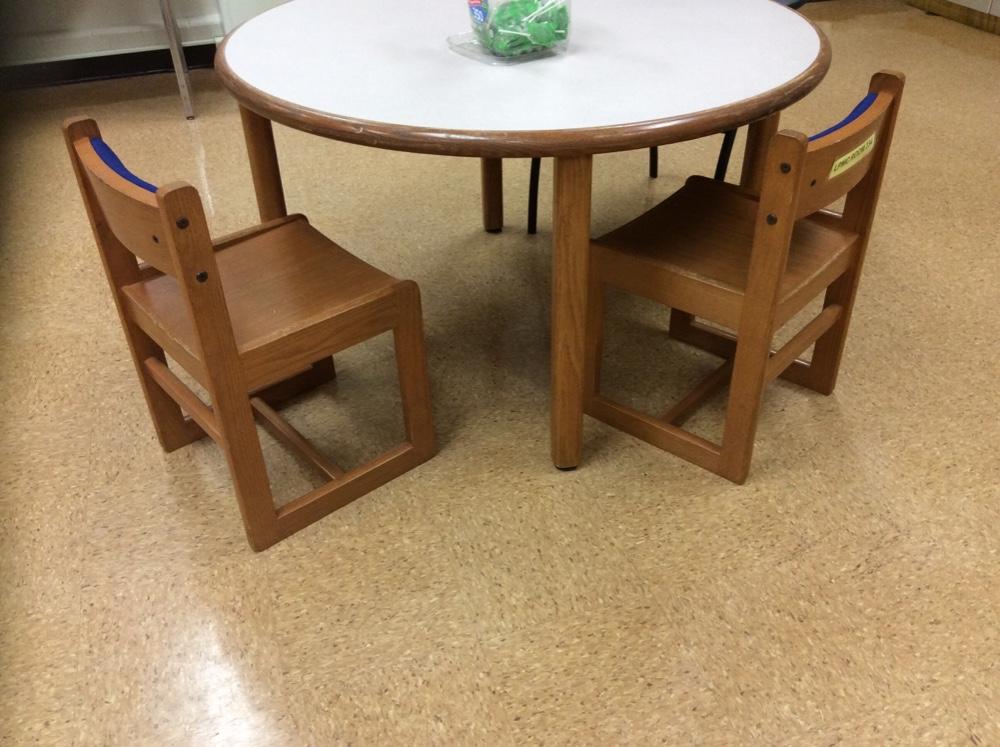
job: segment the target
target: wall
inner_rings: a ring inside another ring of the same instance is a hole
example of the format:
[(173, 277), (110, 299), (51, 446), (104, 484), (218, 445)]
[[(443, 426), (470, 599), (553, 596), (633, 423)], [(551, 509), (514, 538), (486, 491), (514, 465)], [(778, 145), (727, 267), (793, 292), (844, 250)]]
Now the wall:
[(928, 12), (995, 34), (1000, 34), (1000, 0), (908, 0), (909, 4)]
[(218, 0), (222, 16), (223, 27), (227, 33), (248, 19), (266, 10), (289, 0)]
[[(23, 0), (5, 4), (3, 23), (0, 27), (0, 64), (7, 65), (52, 61), (161, 48), (167, 46), (158, 0)], [(282, 0), (171, 0), (185, 45), (217, 41), (227, 31), (253, 15), (277, 4)]]

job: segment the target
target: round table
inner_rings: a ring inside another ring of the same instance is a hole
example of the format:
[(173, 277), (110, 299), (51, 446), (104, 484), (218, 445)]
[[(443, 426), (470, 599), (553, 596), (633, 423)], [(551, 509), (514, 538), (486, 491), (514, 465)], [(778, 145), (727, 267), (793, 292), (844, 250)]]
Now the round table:
[(584, 382), (583, 360), (590, 229), (591, 162), (593, 154), (641, 148), (692, 139), (751, 124), (741, 181), (750, 188), (757, 186), (764, 147), (777, 130), (778, 112), (815, 88), (827, 71), (831, 56), (825, 37), (807, 19), (769, 0), (572, 0), (570, 43), (567, 54), (509, 65), (490, 65), (458, 55), (449, 48), (446, 37), (470, 29), (465, 0), (429, 0), (393, 5), (355, 0), (293, 0), (248, 21), (227, 36), (216, 57), (216, 70), (240, 105), (261, 218), (265, 221), (286, 214), (271, 121), (334, 139), (380, 148), (482, 158), (484, 223), (488, 231), (502, 226), (501, 158), (554, 156), (552, 363), (552, 458), (557, 467), (574, 468), (580, 460)]

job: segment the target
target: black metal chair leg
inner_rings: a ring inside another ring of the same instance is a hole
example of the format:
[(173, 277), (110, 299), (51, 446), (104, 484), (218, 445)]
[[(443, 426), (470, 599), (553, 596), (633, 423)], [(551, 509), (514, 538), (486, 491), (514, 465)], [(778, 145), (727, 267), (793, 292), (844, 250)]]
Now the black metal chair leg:
[(531, 164), (529, 182), (528, 209), (528, 234), (535, 234), (537, 231), (537, 222), (541, 158), (531, 158)]
[(658, 156), (658, 146), (654, 146), (649, 149), (649, 174), (650, 178), (658, 178), (658, 165), (659, 161)]
[(731, 155), (737, 132), (735, 129), (725, 132), (723, 142), (720, 151), (715, 172), (714, 179), (718, 181), (725, 181)]

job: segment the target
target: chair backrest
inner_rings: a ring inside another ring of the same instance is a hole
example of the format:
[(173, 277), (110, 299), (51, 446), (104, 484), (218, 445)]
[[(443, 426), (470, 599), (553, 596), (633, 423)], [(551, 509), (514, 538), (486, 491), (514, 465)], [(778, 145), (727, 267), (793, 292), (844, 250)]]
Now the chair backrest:
[[(810, 137), (799, 170), (798, 190), (795, 212), (796, 219), (812, 214), (859, 188), (863, 188), (868, 209), (873, 213), (877, 201), (882, 175), (892, 139), (896, 116), (904, 83), (903, 75), (897, 73), (881, 72), (873, 76), (868, 93), (847, 117), (831, 127)], [(853, 227), (860, 232), (864, 227), (859, 225)]]
[(765, 159), (747, 283), (747, 301), (760, 309), (771, 308), (772, 319), (780, 281), (785, 269), (795, 223), (847, 195), (845, 208), (840, 220), (843, 227), (860, 235), (857, 263), (863, 261), (905, 79), (900, 73), (881, 72), (873, 76), (868, 95), (847, 118), (810, 139), (803, 134), (791, 131), (778, 132), (772, 139)]
[[(121, 288), (149, 277), (140, 267), (137, 258), (141, 258), (161, 272), (174, 278), (184, 299), (198, 339), (200, 357), (211, 370), (213, 362), (219, 362), (231, 380), (239, 357), (212, 242), (199, 193), (189, 184), (176, 183), (157, 188), (131, 174), (103, 141), (97, 125), (92, 119), (80, 118), (65, 122), (62, 129), (106, 272), (124, 324), (127, 320)], [(211, 372), (213, 396), (217, 387)]]
[(119, 246), (150, 264), (163, 273), (175, 276), (177, 271), (167, 243), (163, 216), (156, 198), (156, 187), (140, 179), (129, 171), (102, 138), (95, 122), (89, 119), (77, 119), (66, 122), (63, 128), (70, 156), (101, 252), (110, 250), (112, 245)]

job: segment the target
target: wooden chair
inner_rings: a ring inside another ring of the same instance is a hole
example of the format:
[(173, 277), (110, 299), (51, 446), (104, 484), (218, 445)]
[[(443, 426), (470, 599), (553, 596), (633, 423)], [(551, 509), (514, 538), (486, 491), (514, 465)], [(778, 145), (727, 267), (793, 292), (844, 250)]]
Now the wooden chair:
[[(881, 71), (872, 78), (869, 93), (846, 119), (811, 138), (786, 130), (773, 137), (765, 161), (760, 195), (704, 177), (691, 177), (679, 191), (640, 217), (592, 243), (591, 276), (587, 325), (585, 410), (588, 414), (740, 484), (747, 478), (765, 384), (779, 376), (826, 395), (834, 390), (904, 82), (902, 74)], [(672, 307), (671, 336), (725, 358), (721, 366), (659, 418), (609, 400), (600, 394), (599, 375), (606, 285), (621, 288)], [(721, 445), (678, 427), (702, 402), (728, 382), (730, 390)], [(775, 353), (771, 346), (774, 333), (824, 290), (823, 310)], [(733, 336), (693, 321), (698, 316), (736, 332)], [(821, 210), (846, 194), (844, 214)], [(796, 359), (815, 342), (811, 363)]]
[[(260, 551), (430, 458), (435, 449), (418, 286), (411, 281), (400, 281), (365, 263), (323, 236), (301, 214), (281, 218), (215, 241), (211, 240), (198, 191), (179, 182), (158, 189), (130, 173), (103, 141), (95, 121), (81, 118), (64, 123), (65, 140), (153, 423), (163, 449), (169, 452), (208, 435), (226, 454), (249, 544)], [(394, 335), (407, 441), (363, 466), (346, 472), (320, 453), (272, 409), (278, 403), (335, 377), (332, 354), (391, 329)], [(275, 436), (330, 479), (326, 484), (277, 508), (274, 504), (254, 417)], [(170, 370), (165, 353), (208, 391), (212, 405), (206, 404)]]

